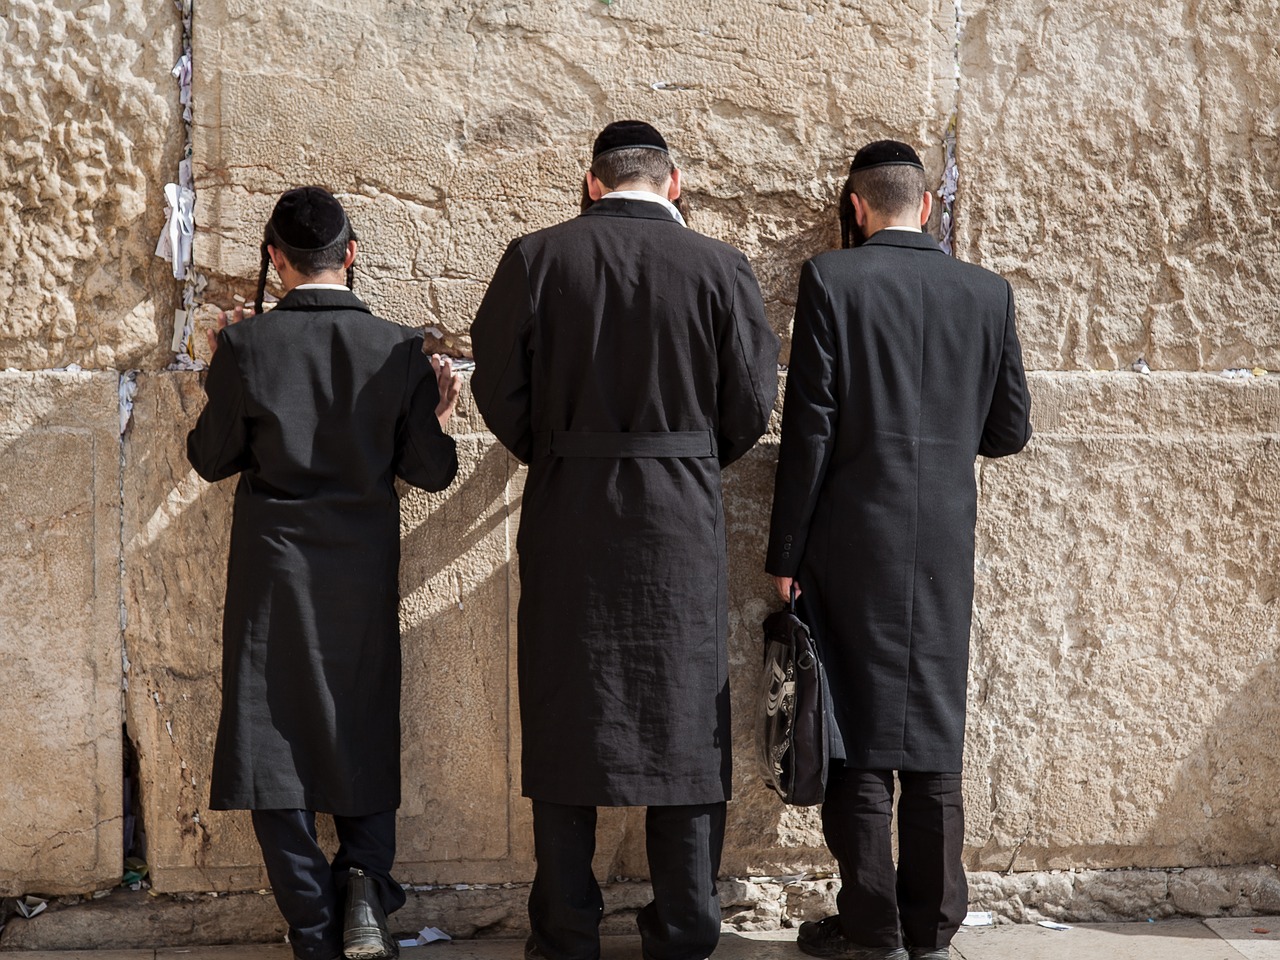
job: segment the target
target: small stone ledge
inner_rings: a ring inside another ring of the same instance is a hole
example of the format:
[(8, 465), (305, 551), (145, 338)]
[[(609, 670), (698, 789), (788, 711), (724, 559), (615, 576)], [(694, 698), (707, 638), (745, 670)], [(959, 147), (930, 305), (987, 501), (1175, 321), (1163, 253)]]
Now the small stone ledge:
[[(970, 909), (991, 911), (996, 923), (1032, 923), (1045, 919), (1076, 923), (1127, 921), (1176, 917), (1253, 916), (1280, 913), (1280, 873), (1274, 865), (1156, 869), (1084, 870), (1005, 874), (982, 872), (969, 874)], [(12, 917), (0, 933), (0, 951), (101, 949), (280, 942), (286, 929), (268, 892), (160, 896), (118, 890), (93, 898), (61, 898), (31, 921)], [(437, 886), (409, 890), (407, 906), (392, 917), (392, 931), (406, 935), (428, 925), (440, 927), (456, 938), (520, 938), (527, 932), (527, 884)], [(752, 931), (785, 929), (834, 912), (839, 879), (800, 880), (751, 878), (720, 881), (720, 895), (726, 929)], [(605, 913), (601, 931), (606, 935), (634, 934), (634, 914), (652, 896), (648, 882), (623, 880), (604, 885)]]

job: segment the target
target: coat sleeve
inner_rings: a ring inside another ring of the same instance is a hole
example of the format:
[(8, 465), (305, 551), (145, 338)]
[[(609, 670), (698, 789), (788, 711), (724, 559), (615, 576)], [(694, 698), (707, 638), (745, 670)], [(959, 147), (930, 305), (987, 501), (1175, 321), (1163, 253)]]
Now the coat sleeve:
[(414, 486), (431, 491), (444, 490), (455, 477), (458, 466), (455, 440), (443, 432), (435, 411), (440, 399), (438, 384), (429, 360), (422, 352), (422, 338), (418, 337), (407, 342), (410, 352), (408, 389), (411, 396), (397, 432), (394, 469), (397, 476)]
[(837, 352), (829, 301), (819, 273), (810, 260), (802, 269), (794, 323), (782, 422), (782, 430), (765, 571), (776, 576), (795, 576), (803, 557), (817, 500), (823, 485), (834, 443), (837, 415)]
[(746, 258), (742, 256), (735, 272), (733, 298), (728, 324), (721, 335), (718, 350), (718, 450), (722, 468), (744, 455), (765, 432), (775, 402), (777, 389), (777, 363), (780, 341), (768, 325), (759, 286)]
[(218, 334), (218, 345), (207, 372), (204, 386), (207, 398), (205, 406), (187, 438), (187, 459), (200, 476), (211, 483), (221, 480), (250, 466), (252, 461), (249, 446), (249, 431), (244, 384), (234, 349), (224, 331)]
[(1006, 283), (1008, 294), (1002, 352), (994, 390), (981, 437), (979, 452), (982, 456), (993, 458), (1015, 454), (1024, 448), (1032, 434), (1030, 415), (1031, 402), (1023, 364), (1020, 343), (1016, 330), (1013, 289)]
[(503, 445), (523, 462), (529, 463), (533, 452), (533, 436), (531, 427), (532, 305), (527, 267), (518, 239), (510, 244), (500, 261), (486, 292), (471, 328), (472, 345), (476, 366), (472, 378), (472, 395), (485, 423)]

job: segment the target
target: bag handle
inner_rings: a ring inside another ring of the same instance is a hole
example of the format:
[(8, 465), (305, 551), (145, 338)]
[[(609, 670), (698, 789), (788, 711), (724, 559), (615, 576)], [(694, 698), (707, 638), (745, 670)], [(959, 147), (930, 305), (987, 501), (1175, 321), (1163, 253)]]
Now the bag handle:
[[(801, 670), (810, 670), (816, 663), (816, 656), (811, 645), (805, 645), (803, 649), (794, 652), (796, 666)], [(797, 604), (798, 588), (793, 578), (790, 588), (790, 595), (789, 608), (792, 615), (797, 617)]]

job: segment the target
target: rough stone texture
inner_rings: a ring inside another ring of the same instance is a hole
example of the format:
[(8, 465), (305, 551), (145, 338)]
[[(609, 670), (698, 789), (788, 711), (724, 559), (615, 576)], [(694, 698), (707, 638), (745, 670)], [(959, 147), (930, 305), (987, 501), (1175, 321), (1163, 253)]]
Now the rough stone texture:
[(1208, 3), (1174, 0), (1129, 5), (1102, 0), (1057, 4), (1042, 0), (965, 0), (959, 125), (961, 193), (959, 220), (960, 255), (1008, 275), (1019, 294), (1027, 359), (1037, 369), (1125, 369), (1141, 354), (1158, 370), (1216, 370), (1225, 367), (1280, 367), (1276, 291), (1280, 250), (1280, 116), (1274, 109), (1280, 70), (1278, 0), (1236, 0)]
[[(870, 137), (889, 134), (926, 145), (934, 172), (941, 168), (940, 142), (953, 102), (954, 9), (949, 0), (879, 0), (858, 4), (686, 0), (559, 0), (529, 5), (483, 0), (413, 4), (389, 0), (338, 7), (315, 2), (269, 7), (238, 0), (207, 0), (199, 5), (194, 51), (198, 74), (195, 152), (198, 204), (197, 263), (212, 276), (214, 297), (257, 276), (259, 232), (277, 192), (302, 182), (322, 182), (343, 193), (364, 242), (362, 287), (378, 310), (404, 322), (436, 324), (466, 346), (466, 328), (499, 255), (513, 236), (573, 216), (593, 136), (609, 120), (639, 115), (668, 132), (685, 175), (698, 229), (746, 249), (761, 276), (772, 320), (785, 336), (800, 262), (839, 238), (831, 205), (854, 145)], [(288, 98), (270, 94), (280, 82), (291, 85)]]
[(1063, 867), (1211, 865), (1280, 859), (1274, 784), (1280, 771), (1268, 739), (1280, 726), (1277, 646), (1280, 641), (1280, 584), (1274, 564), (1280, 505), (1280, 377), (1233, 381), (1206, 374), (1039, 375), (1031, 378), (1038, 433), (1022, 456), (981, 464), (976, 595), (965, 776), (971, 868), (1021, 870)]
[(117, 378), (114, 374), (0, 373), (0, 689), (0, 725), (4, 738), (0, 799), (0, 895), (76, 892), (119, 879), (122, 861), (121, 657), (118, 612), (119, 461), (118, 456)]
[(78, 0), (0, 0), (0, 207), (0, 303), (5, 304), (5, 321), (0, 330), (0, 367), (40, 368), (67, 365), (121, 369), (158, 361), (171, 329), (177, 287), (168, 264), (153, 255), (164, 220), (163, 185), (176, 179), (182, 146), (181, 117), (176, 81), (168, 74), (180, 52), (181, 23), (173, 4), (114, 0), (88, 5)]
[(969, 873), (970, 910), (991, 910), (1001, 922), (1031, 923), (1046, 919), (1074, 923), (1102, 922), (1177, 916), (1253, 916), (1280, 912), (1280, 877), (1275, 866), (1257, 865), (1238, 867), (1179, 869), (1172, 870), (1064, 871), (1005, 874)]
[(205, 400), (198, 374), (141, 374), (124, 448), (124, 597), (127, 612), (126, 647), (130, 663), (127, 700), (128, 728), (139, 755), (147, 858), (157, 890), (255, 889), (267, 885), (247, 813), (207, 811), (209, 774), (220, 703), (221, 619), (234, 480), (211, 486), (198, 477), (185, 458), (185, 438)]

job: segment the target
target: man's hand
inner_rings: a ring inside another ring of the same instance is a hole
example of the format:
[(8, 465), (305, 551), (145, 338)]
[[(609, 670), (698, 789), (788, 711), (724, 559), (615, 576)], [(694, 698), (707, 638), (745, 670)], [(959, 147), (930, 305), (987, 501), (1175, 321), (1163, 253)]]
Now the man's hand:
[(791, 591), (794, 586), (795, 596), (799, 597), (802, 592), (799, 583), (790, 577), (772, 576), (773, 580), (779, 596), (786, 603), (791, 603)]
[(443, 430), (454, 412), (462, 384), (461, 375), (453, 371), (452, 358), (438, 354), (431, 354), (431, 364), (436, 376), (440, 399), (435, 412)]
[(232, 311), (220, 311), (217, 317), (217, 330), (207, 330), (206, 334), (210, 348), (210, 358), (217, 350), (217, 334), (229, 324), (238, 323), (245, 319), (254, 315), (254, 307), (243, 303), (238, 303)]

